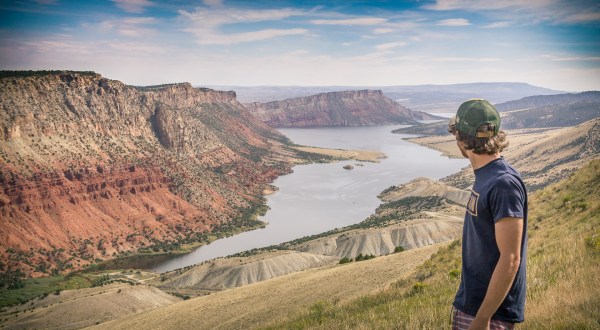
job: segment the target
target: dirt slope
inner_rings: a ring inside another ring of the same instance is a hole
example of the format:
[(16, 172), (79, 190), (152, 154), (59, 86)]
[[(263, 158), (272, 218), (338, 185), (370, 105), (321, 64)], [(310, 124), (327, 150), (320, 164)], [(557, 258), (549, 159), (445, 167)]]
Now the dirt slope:
[(418, 265), (425, 261), (438, 249), (440, 245), (433, 245), (422, 248), (360, 262), (336, 266), (308, 270), (280, 277), (270, 280), (184, 301), (131, 317), (101, 324), (93, 329), (216, 329), (247, 329), (280, 319), (294, 312), (303, 310), (319, 301), (337, 302), (349, 299), (385, 288), (390, 284), (406, 276)]
[(340, 235), (310, 241), (300, 246), (297, 250), (341, 257), (355, 258), (358, 254), (379, 256), (393, 253), (396, 246), (402, 246), (405, 250), (423, 247), (428, 245), (451, 240), (459, 236), (462, 229), (462, 218), (438, 214), (439, 218), (425, 219), (417, 219), (405, 221), (383, 228), (370, 229), (347, 232)]
[[(9, 320), (2, 325), (2, 329), (78, 329), (111, 320), (168, 305), (181, 301), (181, 299), (166, 293), (154, 287), (143, 285), (132, 285), (121, 283), (86, 289), (62, 291), (59, 295), (50, 295), (42, 299), (36, 299), (30, 304), (22, 305), (0, 314)], [(14, 316), (8, 314), (16, 312)]]
[(181, 289), (196, 291), (201, 290), (219, 290), (241, 286), (267, 280), (298, 271), (337, 263), (339, 258), (309, 253), (293, 251), (281, 251), (273, 253), (265, 253), (247, 258), (232, 258), (212, 260), (195, 266), (178, 276), (179, 270), (162, 276), (168, 278), (171, 274), (176, 275), (160, 284), (160, 288), (171, 289)]

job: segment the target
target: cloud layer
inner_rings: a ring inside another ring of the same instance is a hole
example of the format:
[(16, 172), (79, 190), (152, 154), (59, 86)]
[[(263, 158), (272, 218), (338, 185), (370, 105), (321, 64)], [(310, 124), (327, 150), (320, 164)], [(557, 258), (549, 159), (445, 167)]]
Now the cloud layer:
[(597, 1), (575, 0), (481, 0), (441, 0), (429, 2), (338, 2), (334, 5), (308, 6), (302, 1), (287, 1), (279, 8), (276, 2), (234, 2), (210, 0), (194, 3), (175, 1), (121, 0), (67, 6), (61, 2), (45, 0), (43, 2), (15, 1), (0, 7), (1, 15), (13, 19), (0, 21), (0, 68), (5, 69), (64, 69), (91, 70), (137, 85), (184, 81), (200, 85), (390, 85), (432, 83), (436, 84), (484, 81), (520, 81), (563, 90), (600, 89), (600, 48), (596, 37), (600, 34), (600, 5)]

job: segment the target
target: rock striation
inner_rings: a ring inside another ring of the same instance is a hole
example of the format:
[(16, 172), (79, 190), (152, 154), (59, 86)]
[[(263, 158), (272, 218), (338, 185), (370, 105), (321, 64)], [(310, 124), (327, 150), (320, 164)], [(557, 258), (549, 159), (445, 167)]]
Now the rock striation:
[(425, 120), (438, 118), (425, 113), (412, 111), (406, 108), (385, 96), (380, 90), (359, 90), (355, 91), (347, 91), (323, 93), (314, 95), (264, 103), (253, 103), (245, 104), (251, 113), (272, 127), (308, 127), (331, 126), (365, 126), (399, 124), (418, 124), (417, 120)]
[(0, 77), (0, 272), (19, 270), (28, 275), (59, 273), (140, 250), (169, 251), (183, 243), (203, 241), (209, 232), (227, 233), (254, 225), (249, 216), (262, 202), (262, 190), (278, 176), (291, 170), (284, 156), (288, 154), (286, 138), (251, 115), (236, 99), (235, 93), (193, 87), (188, 83), (143, 87), (130, 86), (92, 72), (4, 72)]

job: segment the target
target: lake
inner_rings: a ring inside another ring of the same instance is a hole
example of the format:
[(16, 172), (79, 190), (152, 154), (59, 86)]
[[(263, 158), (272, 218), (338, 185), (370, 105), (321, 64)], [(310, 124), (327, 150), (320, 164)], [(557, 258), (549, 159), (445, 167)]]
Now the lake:
[[(164, 272), (248, 250), (280, 243), (357, 223), (369, 216), (381, 202), (376, 196), (390, 186), (404, 183), (421, 176), (438, 179), (458, 171), (469, 164), (466, 159), (451, 159), (441, 156), (440, 152), (401, 140), (409, 135), (392, 134), (391, 131), (405, 126), (387, 126), (338, 128), (284, 129), (278, 130), (297, 144), (330, 148), (347, 149), (375, 150), (384, 152), (388, 157), (376, 163), (349, 161), (326, 164), (297, 165), (293, 169), (293, 173), (277, 178), (273, 184), (281, 189), (265, 198), (270, 209), (265, 216), (259, 219), (268, 223), (267, 227), (218, 240), (185, 255), (175, 256), (150, 268), (155, 271)], [(354, 164), (354, 170), (342, 169), (345, 164)]]

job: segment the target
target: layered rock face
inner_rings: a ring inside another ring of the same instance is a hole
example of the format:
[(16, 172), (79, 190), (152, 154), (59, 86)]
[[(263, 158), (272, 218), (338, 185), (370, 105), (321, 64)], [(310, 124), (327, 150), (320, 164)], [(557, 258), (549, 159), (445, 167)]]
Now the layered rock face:
[(0, 81), (0, 272), (19, 270), (33, 276), (74, 269), (141, 249), (168, 250), (182, 243), (204, 240), (208, 232), (231, 230), (249, 224), (242, 221), (262, 202), (261, 192), (266, 184), (291, 169), (284, 158), (286, 138), (252, 116), (235, 98), (235, 93), (194, 88), (188, 83), (148, 87), (132, 87), (91, 72), (53, 72), (24, 74), (3, 72)]
[(380, 90), (360, 90), (358, 91), (348, 91), (324, 93), (315, 95), (265, 103), (255, 103), (245, 104), (251, 113), (272, 127), (307, 127), (330, 126), (365, 126), (395, 124), (417, 124), (417, 120), (435, 119), (436, 117), (420, 112), (414, 112), (404, 107), (392, 100), (384, 96)]

